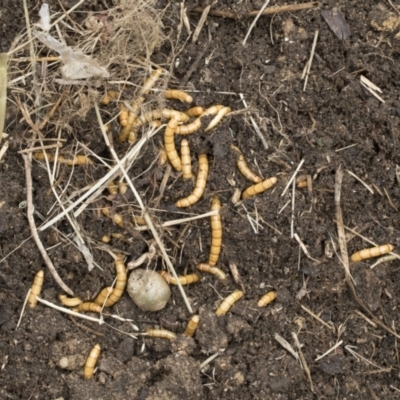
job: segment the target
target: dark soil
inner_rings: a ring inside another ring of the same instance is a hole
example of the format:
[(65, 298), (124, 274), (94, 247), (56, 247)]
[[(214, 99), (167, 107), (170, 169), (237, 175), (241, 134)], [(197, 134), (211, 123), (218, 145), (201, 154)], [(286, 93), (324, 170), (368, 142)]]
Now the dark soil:
[[(141, 337), (134, 339), (121, 332), (136, 333), (129, 323), (108, 318), (103, 326), (84, 320), (74, 321), (58, 311), (41, 305), (25, 311), (20, 327), (16, 328), (26, 294), (37, 271), (46, 267), (31, 235), (25, 212), (18, 204), (26, 200), (25, 170), (20, 150), (26, 148), (31, 132), (10, 96), (6, 131), (10, 136), (10, 146), (0, 165), (0, 238), (1, 242), (0, 301), (0, 399), (8, 399), (258, 399), (332, 399), (400, 398), (399, 361), (396, 338), (382, 329), (371, 326), (356, 312), (360, 310), (346, 284), (344, 270), (338, 256), (324, 251), (328, 243), (337, 243), (334, 197), (335, 174), (339, 166), (356, 174), (373, 189), (374, 195), (346, 171), (343, 182), (342, 203), (344, 223), (376, 243), (400, 246), (400, 188), (396, 176), (400, 130), (400, 42), (392, 26), (381, 32), (376, 22), (399, 16), (388, 2), (327, 0), (317, 9), (261, 17), (244, 47), (241, 43), (253, 19), (232, 20), (209, 16), (196, 44), (192, 44), (183, 28), (170, 87), (178, 87), (200, 52), (205, 52), (185, 85), (192, 90), (196, 105), (222, 104), (237, 110), (244, 108), (237, 94), (242, 92), (252, 112), (228, 117), (210, 133), (200, 131), (188, 137), (196, 170), (198, 153), (206, 152), (210, 162), (210, 173), (204, 197), (186, 212), (197, 214), (209, 211), (211, 197), (218, 192), (222, 202), (223, 249), (218, 266), (228, 273), (230, 262), (237, 265), (246, 293), (226, 316), (216, 317), (214, 313), (222, 298), (239, 288), (230, 275), (225, 287), (212, 276), (203, 274), (201, 282), (185, 288), (195, 313), (200, 314), (200, 325), (194, 340), (181, 335), (190, 316), (177, 287), (172, 287), (172, 298), (165, 309), (156, 313), (141, 312), (125, 293), (111, 312), (134, 321), (142, 333), (152, 326), (176, 331), (178, 338), (174, 341)], [(56, 231), (49, 229), (39, 234), (60, 275), (76, 294), (88, 301), (113, 280), (115, 275), (112, 257), (93, 246), (94, 259), (102, 268), (89, 273), (83, 255)], [(398, 332), (399, 260), (369, 268), (374, 261), (368, 260), (351, 266), (357, 293), (378, 319)], [(152, 166), (162, 137), (156, 135), (130, 173), (133, 177), (150, 170), (134, 182), (156, 222), (180, 218), (173, 201), (192, 192), (192, 182), (185, 182), (173, 171), (157, 211), (152, 209), (166, 167)], [(208, 259), (211, 226), (208, 218), (159, 232), (179, 275), (195, 272), (195, 265)], [(230, 147), (232, 143), (241, 148), (251, 168), (265, 178), (275, 176), (279, 179), (275, 187), (236, 206), (230, 201), (235, 191), (252, 184), (238, 172)], [(96, 240), (120, 229), (97, 211), (106, 204), (106, 193), (77, 219), (84, 235)], [(70, 136), (65, 135), (71, 147), (78, 139), (102, 157), (112, 159), (98, 129), (93, 109)], [(2, 51), (7, 51), (14, 37), (25, 25), (20, 1), (4, 0), (0, 11)], [(34, 206), (46, 218), (55, 200), (49, 186), (48, 175), (41, 163), (33, 161)], [(307, 258), (291, 235), (291, 188), (282, 196), (285, 187), (301, 160), (305, 159), (300, 174), (312, 175), (312, 191), (295, 189), (294, 229), (314, 260)], [(164, 15), (164, 25), (170, 39), (152, 56), (154, 62), (168, 68), (179, 22), (179, 2), (172, 2)], [(101, 178), (107, 170), (97, 161), (93, 166), (74, 167), (68, 194)], [(341, 8), (352, 32), (347, 40), (338, 40), (321, 15), (321, 9)], [(151, 235), (125, 232), (129, 241), (113, 241), (112, 246), (128, 253), (131, 260), (146, 252)], [(297, 333), (312, 376), (314, 394), (302, 366), (273, 338), (278, 333), (296, 349), (291, 332)], [(83, 362), (96, 342), (102, 349), (94, 379), (83, 381)], [(222, 0), (213, 9), (231, 9), (239, 15), (261, 8), (263, 1), (234, 2)], [(57, 304), (60, 289), (47, 271), (42, 297)], [(306, 91), (301, 75), (310, 54), (315, 30), (320, 32)], [(364, 75), (382, 90), (383, 104), (361, 86), (360, 75)], [(265, 308), (257, 308), (257, 300), (273, 287), (277, 292), (277, 300)], [(357, 237), (348, 242), (349, 254), (371, 245)], [(264, 149), (250, 122), (251, 114), (269, 143)], [(71, 167), (61, 166), (59, 181), (64, 188), (71, 176)], [(105, 11), (106, 2), (88, 2), (83, 11)], [(221, 354), (200, 372), (199, 364), (220, 350)], [(69, 235), (72, 231), (66, 220), (57, 224), (58, 231)], [(314, 360), (341, 340), (343, 344), (319, 361)], [(304, 311), (303, 304), (327, 323), (326, 327)], [(38, 4), (28, 1), (33, 22), (37, 19)], [(299, 301), (296, 296), (307, 279), (307, 294)], [(197, 25), (200, 14), (188, 14), (193, 28)], [(57, 137), (54, 125), (48, 124), (46, 136)], [(160, 270), (163, 262), (160, 256), (149, 267)], [(116, 109), (103, 107), (104, 117), (115, 115)], [(128, 146), (115, 142), (120, 157)], [(60, 367), (59, 360), (68, 356), (68, 369)], [(248, 217), (258, 222), (258, 233), (253, 230)], [(53, 12), (60, 10), (57, 1), (49, 2)], [(364, 359), (353, 356), (344, 346), (349, 346)], [(193, 1), (186, 2), (189, 10), (197, 4)], [(284, 0), (276, 0), (273, 5), (284, 5)], [(400, 11), (399, 1), (390, 1)], [(186, 108), (176, 101), (176, 109)], [(163, 9), (165, 1), (155, 5)]]

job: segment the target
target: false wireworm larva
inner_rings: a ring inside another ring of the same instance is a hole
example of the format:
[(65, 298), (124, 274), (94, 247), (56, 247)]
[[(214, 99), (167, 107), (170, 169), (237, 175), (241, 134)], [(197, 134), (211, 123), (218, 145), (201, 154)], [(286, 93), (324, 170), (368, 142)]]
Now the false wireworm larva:
[(125, 195), (128, 190), (128, 184), (124, 183), (126, 182), (118, 182), (118, 193), (121, 195)]
[(201, 128), (201, 121), (200, 117), (198, 117), (192, 122), (188, 124), (184, 125), (178, 126), (176, 130), (176, 134), (184, 135), (193, 133)]
[(201, 270), (200, 271), (209, 273), (214, 275), (223, 283), (227, 282), (226, 281), (227, 276), (226, 275), (220, 268), (216, 267), (211, 267), (209, 264), (201, 263), (197, 265), (197, 269)]
[[(182, 285), (188, 285), (192, 283), (198, 282), (201, 278), (196, 274), (188, 274), (190, 275), (178, 276), (179, 283)], [(176, 279), (167, 272), (165, 271), (161, 271), (160, 274), (167, 283), (174, 285), (178, 285), (178, 283)]]
[(211, 245), (208, 264), (212, 267), (216, 265), (221, 251), (222, 241), (222, 228), (221, 217), (220, 213), (221, 205), (218, 195), (215, 195), (212, 200), (211, 211), (215, 211), (218, 210), (218, 214), (211, 216)]
[(296, 188), (306, 188), (307, 186), (307, 180), (305, 180), (297, 182), (296, 186), (298, 187)]
[(175, 131), (179, 122), (173, 118), (169, 120), (169, 121), (165, 131), (164, 138), (164, 146), (167, 153), (168, 158), (173, 167), (178, 171), (182, 170), (181, 160), (177, 152), (175, 145), (174, 137), (175, 135)]
[(181, 153), (182, 171), (182, 175), (184, 179), (189, 179), (193, 177), (191, 161), (190, 150), (188, 141), (184, 138), (181, 142)]
[(35, 308), (37, 304), (37, 300), (36, 296), (40, 296), (41, 291), (42, 289), (44, 278), (44, 272), (43, 270), (39, 270), (36, 274), (33, 281), (28, 299), (28, 304), (30, 308)]
[[(63, 164), (65, 164), (69, 166), (80, 165), (84, 165), (91, 164), (93, 163), (91, 159), (90, 159), (86, 156), (82, 155), (78, 155), (71, 158), (67, 158), (62, 155), (58, 155), (56, 158), (55, 155), (51, 153), (46, 153), (49, 162), (53, 161), (56, 159), (58, 163)], [(39, 152), (41, 153), (33, 153), (33, 157), (37, 160), (45, 160), (45, 156), (43, 152)]]
[(118, 98), (118, 92), (114, 90), (109, 90), (105, 93), (107, 94), (102, 98), (101, 103), (105, 105), (108, 105), (111, 100), (111, 99), (115, 99)]
[(118, 117), (119, 119), (120, 124), (122, 127), (126, 127), (128, 123), (129, 115), (129, 111), (126, 107), (121, 104), (120, 107), (120, 112)]
[(166, 152), (164, 148), (160, 148), (159, 152), (158, 161), (158, 165), (161, 166), (165, 165), (168, 159), (167, 153)]
[(176, 339), (176, 334), (170, 331), (163, 329), (149, 329), (151, 328), (147, 329), (147, 335), (150, 337), (159, 338), (163, 338), (167, 339), (172, 340)]
[(141, 89), (140, 93), (143, 94), (148, 94), (150, 91), (154, 86), (156, 82), (159, 78), (161, 75), (163, 71), (161, 68), (158, 68), (150, 74), (149, 78), (145, 81)]
[(204, 108), (199, 106), (195, 106), (183, 112), (186, 114), (190, 117), (197, 117), (204, 113)]
[(186, 113), (175, 110), (169, 109), (160, 109), (149, 111), (141, 115), (133, 125), (133, 128), (136, 132), (142, 126), (146, 123), (156, 120), (163, 119), (169, 119), (173, 118), (182, 123), (188, 122), (189, 117)]
[(93, 302), (83, 302), (78, 305), (78, 311), (89, 312), (101, 313), (101, 306)]
[(79, 297), (75, 297), (71, 298), (66, 296), (67, 295), (60, 294), (58, 297), (61, 303), (66, 306), (69, 307), (75, 307), (82, 303), (82, 301)]
[(236, 290), (222, 301), (222, 302), (218, 308), (215, 313), (218, 316), (225, 315), (230, 309), (233, 305), (235, 303), (243, 296), (243, 292), (239, 290)]
[(354, 262), (358, 262), (367, 259), (380, 256), (381, 255), (391, 252), (394, 248), (394, 246), (390, 244), (384, 244), (386, 245), (381, 245), (376, 247), (365, 249), (362, 250), (355, 253), (351, 256), (351, 261)]
[(104, 235), (103, 237), (102, 235), (101, 241), (105, 243), (109, 243), (111, 241), (111, 237), (108, 235)]
[(179, 200), (175, 204), (176, 206), (182, 208), (188, 207), (196, 203), (200, 199), (204, 192), (206, 185), (209, 167), (208, 163), (207, 154), (199, 154), (199, 169), (196, 182), (195, 188), (193, 192), (188, 196)]
[(86, 361), (84, 368), (84, 379), (91, 379), (93, 376), (94, 368), (96, 364), (101, 351), (101, 348), (99, 344), (96, 344), (91, 351)]
[(276, 291), (272, 291), (265, 294), (265, 295), (261, 297), (257, 304), (258, 304), (258, 307), (263, 307), (267, 305), (276, 299), (277, 292)]
[(199, 322), (200, 319), (198, 315), (194, 315), (188, 322), (188, 323), (184, 332), (184, 335), (188, 337), (193, 337), (195, 332), (196, 332)]
[(138, 225), (143, 226), (147, 225), (147, 224), (144, 218), (140, 216), (134, 215), (131, 220), (131, 221), (134, 225)]
[(140, 113), (141, 107), (144, 101), (144, 97), (138, 97), (132, 102), (131, 109), (128, 114), (125, 125), (123, 125), (121, 120), (120, 118), (120, 122), (123, 127), (120, 134), (118, 139), (122, 142), (127, 140), (128, 137), (132, 129), (134, 124)]
[(120, 214), (116, 213), (113, 214), (113, 216), (111, 216), (109, 207), (106, 207), (101, 209), (102, 213), (107, 217), (113, 220), (114, 223), (122, 228), (125, 228), (123, 218)]
[(218, 111), (217, 114), (205, 129), (205, 131), (208, 131), (215, 127), (222, 119), (223, 117), (231, 112), (231, 108), (229, 107), (224, 107)]
[(95, 299), (94, 298), (94, 303), (95, 303), (100, 306), (105, 307), (110, 307), (115, 303), (111, 303), (110, 298), (112, 291), (113, 293), (113, 288), (109, 287), (105, 287), (107, 288), (102, 289)]
[(242, 194), (242, 199), (246, 199), (255, 195), (263, 192), (270, 188), (277, 182), (277, 178), (275, 177), (271, 177), (261, 182), (251, 186), (244, 190)]
[(183, 102), (190, 103), (192, 103), (193, 99), (189, 94), (183, 91), (179, 90), (170, 89), (165, 91), (165, 98), (168, 99), (177, 99)]
[(237, 146), (231, 145), (231, 147), (238, 155), (236, 162), (238, 168), (242, 175), (244, 176), (251, 181), (255, 183), (263, 182), (262, 181), (262, 179), (257, 175), (249, 168), (247, 163), (241, 151)]
[(116, 283), (111, 294), (109, 296), (107, 302), (107, 307), (111, 306), (118, 302), (122, 295), (125, 289), (127, 280), (127, 273), (125, 265), (122, 256), (119, 256), (114, 260), (116, 272)]
[(115, 195), (118, 194), (118, 188), (114, 181), (109, 181), (106, 186), (107, 188), (107, 189), (111, 195)]

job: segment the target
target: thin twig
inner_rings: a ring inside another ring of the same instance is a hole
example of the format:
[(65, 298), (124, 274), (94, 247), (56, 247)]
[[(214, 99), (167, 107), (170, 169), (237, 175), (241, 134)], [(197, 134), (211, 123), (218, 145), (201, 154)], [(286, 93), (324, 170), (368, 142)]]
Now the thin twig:
[(303, 158), (297, 167), (282, 193), (281, 196), (285, 196), (284, 195), (288, 189), (295, 178), (300, 169), (303, 164), (305, 160), (304, 158)]
[(316, 361), (318, 361), (330, 353), (338, 347), (343, 343), (343, 340), (341, 340), (337, 343), (327, 351), (323, 354), (322, 355), (317, 357), (315, 360)]
[(33, 216), (34, 210), (32, 198), (32, 187), (31, 164), (31, 155), (23, 155), (25, 166), (26, 181), (27, 201), (27, 216), (33, 238), (50, 272), (55, 280), (64, 291), (69, 294), (73, 296), (73, 291), (63, 282), (61, 278), (58, 274), (43, 245), (39, 237)]
[(329, 329), (334, 330), (333, 326), (331, 326), (324, 321), (309, 309), (306, 306), (302, 305), (301, 304), (301, 308), (314, 318), (323, 325)]
[(364, 182), (364, 181), (351, 171), (350, 170), (346, 170), (349, 174), (359, 181), (360, 183), (364, 185), (367, 190), (370, 191), (371, 194), (374, 194), (374, 192), (371, 187)]
[(306, 89), (306, 88), (311, 67), (314, 55), (318, 37), (319, 33), (319, 30), (316, 30), (314, 35), (314, 39), (311, 51), (310, 57), (308, 61), (304, 70), (303, 77), (301, 78), (305, 78), (305, 80), (303, 90), (304, 92)]
[(192, 42), (194, 43), (196, 42), (206, 20), (209, 12), (211, 8), (211, 5), (209, 5), (205, 7), (202, 13), (201, 17), (195, 30), (192, 37)]
[(313, 381), (312, 380), (311, 373), (303, 353), (301, 347), (301, 345), (295, 332), (292, 332), (292, 336), (298, 349), (299, 356), (305, 372), (310, 384), (311, 391), (314, 393)]
[(257, 21), (260, 17), (267, 6), (269, 4), (270, 0), (266, 0), (262, 7), (258, 12), (249, 28), (249, 29), (242, 43), (243, 46), (245, 46), (247, 40), (252, 30), (256, 24)]

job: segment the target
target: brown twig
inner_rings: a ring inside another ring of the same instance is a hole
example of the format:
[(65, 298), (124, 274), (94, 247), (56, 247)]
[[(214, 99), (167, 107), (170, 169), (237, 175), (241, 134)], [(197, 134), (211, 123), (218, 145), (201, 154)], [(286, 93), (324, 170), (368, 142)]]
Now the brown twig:
[(400, 338), (400, 337), (397, 333), (393, 331), (377, 318), (358, 296), (351, 278), (345, 233), (343, 221), (343, 217), (340, 203), (341, 197), (341, 188), (343, 176), (343, 170), (339, 167), (336, 172), (335, 185), (335, 196), (336, 220), (338, 232), (338, 239), (342, 261), (345, 271), (345, 277), (347, 285), (349, 288), (353, 298), (363, 311), (370, 316), (371, 320), (387, 332), (393, 335), (397, 338)]
[[(262, 12), (261, 15), (267, 15), (284, 12), (291, 12), (314, 8), (319, 8), (321, 4), (318, 2), (306, 2), (308, 3), (286, 5), (280, 6), (269, 7)], [(230, 11), (224, 10), (210, 10), (208, 15), (219, 17), (233, 19), (240, 19), (254, 17), (259, 13), (259, 10), (256, 10), (242, 16), (239, 16), (234, 13)], [(200, 7), (196, 7), (191, 10), (192, 13), (203, 13), (204, 8)]]
[(32, 198), (32, 190), (31, 161), (31, 155), (23, 155), (25, 166), (26, 181), (27, 201), (27, 216), (31, 231), (32, 235), (39, 250), (48, 268), (54, 279), (63, 290), (67, 293), (72, 296), (74, 295), (73, 291), (63, 282), (61, 278), (58, 274), (43, 245), (39, 237), (33, 216), (34, 210)]

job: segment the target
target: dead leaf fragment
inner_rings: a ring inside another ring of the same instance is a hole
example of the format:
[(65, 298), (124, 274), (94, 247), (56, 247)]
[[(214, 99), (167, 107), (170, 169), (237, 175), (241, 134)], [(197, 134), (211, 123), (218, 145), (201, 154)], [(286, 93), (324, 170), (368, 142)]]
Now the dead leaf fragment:
[(351, 33), (350, 28), (348, 24), (345, 19), (344, 14), (337, 8), (335, 7), (330, 10), (321, 10), (321, 14), (330, 28), (334, 33), (340, 40), (344, 40), (349, 37)]

